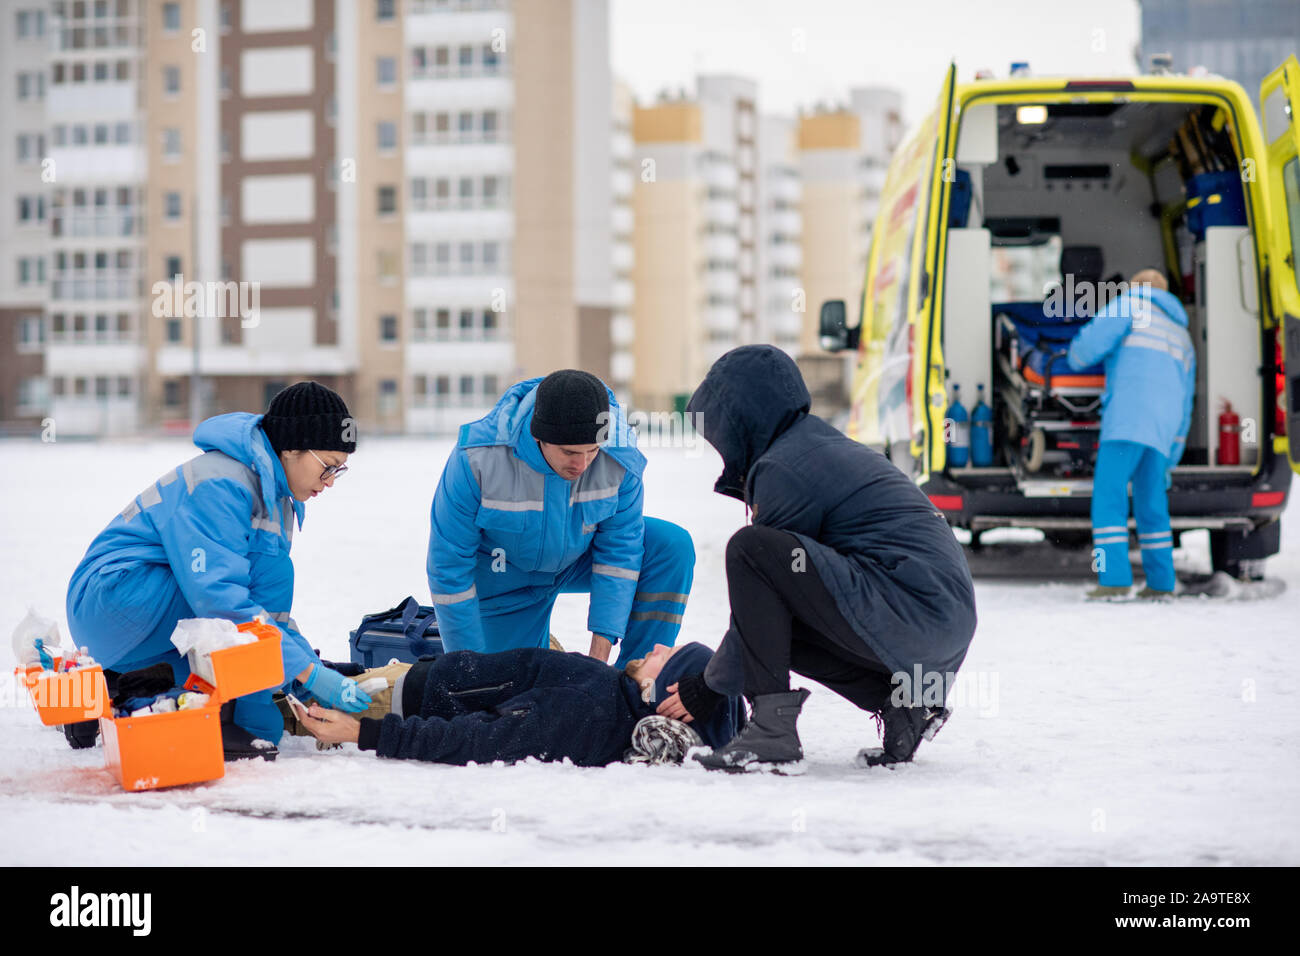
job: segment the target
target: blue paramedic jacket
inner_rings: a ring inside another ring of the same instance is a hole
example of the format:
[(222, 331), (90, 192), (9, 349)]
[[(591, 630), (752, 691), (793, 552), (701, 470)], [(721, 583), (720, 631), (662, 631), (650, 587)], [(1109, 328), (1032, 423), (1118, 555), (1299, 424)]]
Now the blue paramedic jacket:
[[(294, 580), (290, 551), (295, 518), (300, 528), (306, 512), (303, 504), (292, 497), (284, 471), (260, 425), (262, 415), (231, 413), (207, 419), (194, 432), (194, 442), (204, 453), (167, 472), (135, 498), (93, 541), (71, 579), (69, 605), (92, 576), (120, 575), (112, 599), (123, 606), (124, 616), (142, 622), (150, 612), (164, 612), (172, 594), (134, 593), (129, 581), (159, 581), (156, 576), (125, 576), (120, 573), (145, 564), (168, 565), (183, 596), (198, 617), (222, 618), (239, 623), (262, 614), (280, 630), (286, 683), (319, 659), (290, 617)], [(151, 627), (140, 629), (142, 639), (165, 622), (154, 620)]]
[(1135, 291), (1117, 297), (1076, 334), (1066, 358), (1075, 370), (1104, 362), (1106, 380), (1102, 401), (1101, 441), (1127, 441), (1147, 445), (1166, 457), (1171, 468), (1182, 456), (1192, 411), (1196, 380), (1196, 355), (1187, 329), (1188, 319), (1178, 299), (1167, 291), (1152, 289), (1150, 298)]
[[(589, 552), (592, 565), (588, 629), (616, 644), (624, 635), (642, 562), (644, 526), (642, 513), (644, 456), (639, 452), (620, 406), (610, 391), (610, 440), (578, 479), (569, 482), (548, 466), (529, 426), (541, 377), (514, 384), (484, 418), (463, 426), (433, 498), (427, 573), (442, 640), (447, 650), (501, 651), (501, 646), (488, 647), (480, 615), (482, 601), (520, 589), (553, 587), (559, 577)], [(539, 600), (542, 595), (524, 590), (520, 597), (501, 600)]]

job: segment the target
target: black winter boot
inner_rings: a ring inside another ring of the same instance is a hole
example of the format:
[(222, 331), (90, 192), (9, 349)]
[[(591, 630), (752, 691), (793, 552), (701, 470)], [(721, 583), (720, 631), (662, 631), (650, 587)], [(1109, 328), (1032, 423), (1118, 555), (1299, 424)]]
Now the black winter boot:
[(254, 737), (251, 733), (234, 723), (234, 715), (235, 701), (228, 701), (221, 706), (221, 731), (225, 762), (259, 757), (273, 762), (278, 754), (276, 746), (269, 741)]
[(99, 732), (99, 720), (91, 720), (62, 725), (65, 736), (72, 749), (83, 749), (95, 747)]
[(695, 759), (708, 769), (735, 772), (766, 770), (788, 774), (801, 773), (803, 754), (796, 726), (802, 705), (810, 694), (806, 688), (794, 691), (758, 696), (753, 699), (753, 712), (750, 721), (729, 743), (707, 755), (696, 755)]
[(867, 748), (859, 751), (856, 761), (862, 767), (886, 766), (911, 761), (920, 742), (934, 737), (951, 715), (951, 710), (947, 708), (889, 706), (883, 709), (876, 721), (881, 728), (882, 748)]

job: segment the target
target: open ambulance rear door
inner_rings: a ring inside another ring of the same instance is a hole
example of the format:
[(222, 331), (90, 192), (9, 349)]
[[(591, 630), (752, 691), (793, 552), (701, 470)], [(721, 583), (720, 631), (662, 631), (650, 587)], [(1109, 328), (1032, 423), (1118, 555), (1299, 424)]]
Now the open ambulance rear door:
[(1273, 309), (1283, 336), (1283, 354), (1286, 373), (1286, 421), (1290, 462), (1293, 470), (1300, 471), (1300, 288), (1296, 259), (1300, 246), (1300, 129), (1297, 125), (1297, 114), (1300, 110), (1300, 63), (1292, 54), (1261, 83), (1260, 99), (1266, 149), (1269, 208), (1268, 269)]

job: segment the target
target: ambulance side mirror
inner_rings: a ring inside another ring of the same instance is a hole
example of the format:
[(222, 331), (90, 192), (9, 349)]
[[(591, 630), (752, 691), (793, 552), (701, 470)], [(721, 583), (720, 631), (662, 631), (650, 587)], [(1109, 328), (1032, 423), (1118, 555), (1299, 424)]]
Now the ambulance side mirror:
[(822, 349), (831, 352), (837, 352), (857, 348), (859, 339), (860, 327), (847, 328), (846, 309), (844, 300), (829, 300), (821, 304), (819, 316), (819, 343)]

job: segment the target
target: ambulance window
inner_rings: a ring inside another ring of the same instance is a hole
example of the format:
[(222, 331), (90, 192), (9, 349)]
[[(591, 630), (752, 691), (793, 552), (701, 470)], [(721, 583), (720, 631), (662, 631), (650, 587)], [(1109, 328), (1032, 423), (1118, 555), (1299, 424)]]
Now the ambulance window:
[(1288, 215), (1291, 245), (1291, 261), (1298, 288), (1300, 288), (1300, 270), (1297, 266), (1296, 260), (1297, 252), (1300, 248), (1300, 159), (1292, 158), (1283, 168), (1283, 182)]
[(992, 266), (990, 278), (991, 302), (996, 303), (1042, 301), (1048, 295), (1049, 286), (1060, 283), (1061, 238), (1054, 235), (1041, 242), (1030, 245), (995, 245), (992, 250)]

